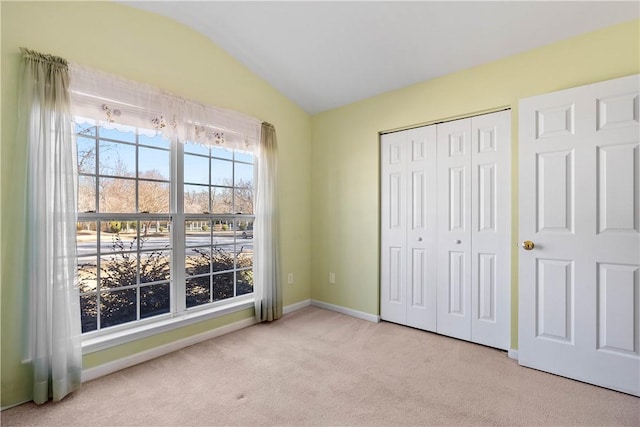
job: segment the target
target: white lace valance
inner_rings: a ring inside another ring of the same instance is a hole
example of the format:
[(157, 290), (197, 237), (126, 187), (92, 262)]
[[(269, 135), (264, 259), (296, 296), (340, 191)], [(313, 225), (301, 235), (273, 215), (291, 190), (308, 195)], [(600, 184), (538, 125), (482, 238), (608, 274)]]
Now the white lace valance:
[(233, 111), (204, 105), (177, 96), (149, 85), (128, 80), (75, 64), (70, 64), (70, 80), (72, 115), (99, 120), (103, 126), (115, 128), (122, 131), (130, 131), (133, 126), (143, 133), (160, 133), (163, 137), (184, 142), (188, 141), (208, 145), (216, 145), (253, 152), (259, 142), (261, 122), (255, 118)]

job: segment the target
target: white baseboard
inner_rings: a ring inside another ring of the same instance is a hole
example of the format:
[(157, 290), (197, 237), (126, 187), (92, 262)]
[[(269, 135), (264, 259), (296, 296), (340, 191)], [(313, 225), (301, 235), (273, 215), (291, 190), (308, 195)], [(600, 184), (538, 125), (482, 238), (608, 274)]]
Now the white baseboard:
[(283, 307), (283, 314), (287, 314), (298, 310), (311, 305), (311, 299), (309, 299), (296, 303)]
[(338, 312), (347, 315), (361, 319), (376, 323), (380, 322), (380, 316), (367, 313), (355, 310), (349, 308), (311, 299), (311, 305), (317, 307), (332, 311)]
[(254, 317), (242, 320), (215, 329), (191, 336), (175, 341), (138, 353), (91, 368), (82, 371), (82, 382), (86, 382), (118, 371), (181, 349), (198, 343), (216, 337), (248, 327), (257, 323)]
[(508, 357), (514, 359), (514, 360), (518, 360), (518, 350), (513, 349), (509, 349), (508, 352)]

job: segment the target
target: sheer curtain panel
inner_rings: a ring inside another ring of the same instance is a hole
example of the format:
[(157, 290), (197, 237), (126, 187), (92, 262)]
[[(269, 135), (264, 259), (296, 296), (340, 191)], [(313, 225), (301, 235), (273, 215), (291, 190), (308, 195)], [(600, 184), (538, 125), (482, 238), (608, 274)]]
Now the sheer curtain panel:
[(82, 362), (79, 296), (75, 278), (76, 227), (76, 150), (72, 130), (72, 120), (70, 109), (68, 64), (64, 59), (28, 50), (22, 49), (22, 68), (19, 107), (19, 130), (18, 143), (27, 145), (27, 185), (26, 208), (27, 262), (29, 298), (29, 329), (28, 356), (33, 368), (33, 401), (40, 405), (51, 399), (58, 401), (81, 385)]
[(282, 285), (279, 280), (279, 248), (277, 202), (277, 140), (274, 126), (268, 123), (262, 123), (256, 171), (257, 174), (255, 235), (254, 239), (255, 251), (254, 259), (255, 307), (257, 321), (271, 321), (282, 317)]

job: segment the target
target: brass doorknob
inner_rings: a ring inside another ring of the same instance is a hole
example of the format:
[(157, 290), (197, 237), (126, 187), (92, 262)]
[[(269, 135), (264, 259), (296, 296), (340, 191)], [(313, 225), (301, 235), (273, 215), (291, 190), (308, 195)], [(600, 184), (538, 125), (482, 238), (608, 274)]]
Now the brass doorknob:
[(528, 240), (522, 243), (522, 247), (526, 250), (532, 250), (535, 246), (533, 242)]

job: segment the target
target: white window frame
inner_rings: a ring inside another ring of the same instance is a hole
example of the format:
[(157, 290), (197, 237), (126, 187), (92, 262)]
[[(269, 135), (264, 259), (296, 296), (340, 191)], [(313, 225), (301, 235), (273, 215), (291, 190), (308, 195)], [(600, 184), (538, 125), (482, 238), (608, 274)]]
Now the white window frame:
[[(174, 266), (175, 278), (178, 283), (183, 283), (185, 286), (177, 286), (177, 312), (182, 313), (190, 312), (207, 311), (210, 307), (225, 306), (227, 301), (239, 299), (243, 299), (243, 295), (186, 308), (186, 282), (187, 278), (185, 262), (186, 256), (186, 239), (179, 239), (178, 236), (186, 236), (185, 223), (189, 220), (196, 220), (211, 221), (228, 219), (234, 223), (240, 220), (255, 220), (255, 214), (221, 213), (184, 213), (184, 161), (185, 157), (184, 144), (175, 144), (176, 156), (171, 158), (176, 161), (175, 169), (178, 178), (175, 182), (176, 187), (175, 196), (176, 194), (174, 221), (174, 245), (178, 247), (182, 256), (176, 256)], [(227, 187), (232, 189), (232, 204), (235, 208), (235, 179), (235, 167), (232, 168), (232, 187)], [(211, 160), (218, 158), (210, 154), (206, 156), (201, 154), (197, 156), (208, 158), (209, 162), (209, 173), (211, 177)], [(249, 163), (236, 160), (234, 149), (232, 160), (224, 159), (232, 162), (234, 167), (236, 163), (245, 164)], [(234, 290), (237, 283), (236, 272), (247, 270), (234, 267)], [(250, 295), (250, 302), (254, 302), (253, 293), (245, 295), (248, 300)], [(234, 249), (237, 244), (237, 233), (234, 238)], [(221, 187), (209, 183), (207, 187)], [(255, 187), (255, 172), (254, 174), (254, 189)], [(255, 155), (253, 164), (255, 168)], [(209, 276), (214, 274), (210, 271)]]
[[(186, 303), (186, 277), (185, 264), (186, 244), (185, 221), (191, 218), (207, 220), (211, 219), (226, 218), (237, 220), (255, 220), (255, 215), (229, 213), (225, 214), (200, 214), (184, 213), (184, 145), (174, 139), (170, 141), (170, 198), (169, 213), (124, 213), (78, 212), (78, 222), (91, 222), (115, 220), (139, 221), (161, 219), (171, 221), (171, 274), (169, 283), (170, 291), (170, 308), (168, 313), (90, 331), (82, 334), (83, 353), (90, 353), (192, 324), (254, 307), (254, 293), (246, 294), (187, 308)], [(100, 132), (96, 129), (96, 135), (87, 137), (96, 140), (96, 173), (95, 208), (99, 211), (99, 191), (98, 174)], [(137, 128), (135, 141), (136, 148), (136, 177), (131, 179), (137, 184), (140, 180), (138, 174), (139, 133)], [(236, 275), (238, 270), (234, 264), (234, 290), (236, 285)], [(98, 128), (105, 123), (94, 117)], [(139, 296), (136, 301), (138, 318), (139, 314)], [(107, 141), (120, 143), (122, 141), (105, 138)], [(138, 208), (138, 192), (136, 191), (135, 201)], [(140, 248), (138, 243), (136, 254), (140, 254)], [(97, 246), (98, 258), (102, 255)], [(234, 154), (232, 164), (237, 163)], [(99, 314), (96, 325), (100, 326)], [(256, 185), (254, 173), (254, 189)], [(140, 288), (139, 282), (135, 287)], [(256, 159), (254, 154), (254, 168)], [(236, 193), (232, 191), (234, 199)]]

